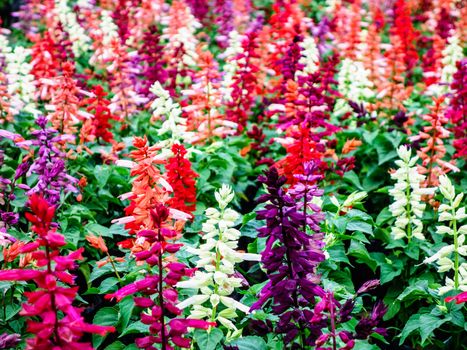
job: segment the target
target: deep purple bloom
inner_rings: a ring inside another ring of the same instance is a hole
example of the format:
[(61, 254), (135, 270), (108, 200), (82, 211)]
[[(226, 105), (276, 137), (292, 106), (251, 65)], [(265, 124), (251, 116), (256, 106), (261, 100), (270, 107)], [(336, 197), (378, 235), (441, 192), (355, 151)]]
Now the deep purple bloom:
[(12, 334), (4, 333), (0, 335), (0, 349), (4, 349), (15, 348), (19, 342), (20, 342), (21, 338), (19, 334)]
[(382, 328), (376, 328), (381, 321), (387, 310), (387, 308), (382, 302), (378, 302), (374, 307), (372, 313), (367, 317), (360, 320), (355, 328), (356, 335), (356, 339), (366, 339), (372, 332), (376, 332), (382, 335), (386, 335), (386, 330)]
[[(262, 290), (258, 301), (252, 306), (252, 310), (261, 308), (267, 301), (271, 301), (272, 312), (279, 316), (279, 321), (276, 325), (275, 331), (284, 335), (284, 342), (292, 342), (300, 336), (302, 344), (312, 344), (320, 334), (319, 327), (312, 319), (313, 315), (309, 307), (315, 304), (317, 296), (321, 298), (325, 295), (324, 291), (318, 284), (320, 280), (316, 272), (316, 266), (324, 259), (322, 235), (318, 224), (323, 218), (319, 207), (311, 204), (311, 198), (322, 195), (322, 191), (313, 184), (320, 177), (313, 174), (316, 169), (315, 165), (310, 163), (305, 166), (305, 174), (298, 176), (299, 181), (287, 194), (284, 188), (286, 181), (285, 176), (280, 176), (274, 166), (265, 172), (265, 176), (260, 176), (259, 181), (267, 186), (267, 193), (261, 196), (258, 201), (266, 204), (265, 209), (257, 211), (257, 219), (266, 219), (266, 226), (260, 228), (258, 236), (267, 238), (266, 246), (262, 254), (262, 262), (268, 276), (269, 281)], [(307, 336), (304, 331), (305, 327), (311, 331)], [(308, 230), (314, 231), (313, 235), (307, 234)]]
[(164, 85), (164, 84), (168, 78), (168, 74), (165, 68), (166, 63), (163, 54), (163, 47), (160, 42), (160, 35), (156, 26), (150, 26), (147, 32), (144, 33), (144, 45), (142, 45), (138, 51), (138, 57), (141, 68), (141, 75), (143, 79), (140, 82), (140, 88), (139, 92), (145, 96), (151, 98), (155, 96), (149, 91), (152, 84), (157, 81)]

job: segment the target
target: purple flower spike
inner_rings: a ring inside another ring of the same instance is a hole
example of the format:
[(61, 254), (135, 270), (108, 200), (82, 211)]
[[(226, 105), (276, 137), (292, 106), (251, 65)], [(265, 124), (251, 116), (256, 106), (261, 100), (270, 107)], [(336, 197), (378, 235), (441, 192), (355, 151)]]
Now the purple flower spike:
[[(265, 219), (267, 225), (258, 229), (258, 236), (267, 238), (266, 247), (262, 254), (262, 262), (270, 281), (262, 290), (258, 301), (252, 306), (252, 310), (261, 308), (267, 301), (271, 301), (272, 312), (280, 317), (274, 332), (283, 334), (285, 342), (293, 342), (298, 338), (302, 344), (313, 344), (321, 334), (317, 325), (320, 321), (315, 322), (310, 308), (316, 303), (316, 297), (321, 297), (325, 295), (324, 291), (318, 284), (320, 280), (316, 272), (316, 267), (325, 257), (322, 249), (324, 245), (322, 241), (323, 235), (320, 231), (319, 223), (324, 219), (319, 207), (311, 204), (312, 197), (321, 196), (323, 192), (314, 183), (321, 177), (315, 175), (316, 165), (308, 162), (305, 166), (305, 174), (298, 176), (299, 182), (287, 192), (283, 188), (287, 178), (278, 174), (277, 170), (273, 167), (266, 171), (265, 176), (260, 176), (259, 181), (267, 186), (267, 193), (259, 197), (259, 202), (266, 203), (265, 209), (256, 212), (259, 220)], [(312, 331), (304, 333), (305, 328)], [(309, 235), (310, 229), (315, 234)]]

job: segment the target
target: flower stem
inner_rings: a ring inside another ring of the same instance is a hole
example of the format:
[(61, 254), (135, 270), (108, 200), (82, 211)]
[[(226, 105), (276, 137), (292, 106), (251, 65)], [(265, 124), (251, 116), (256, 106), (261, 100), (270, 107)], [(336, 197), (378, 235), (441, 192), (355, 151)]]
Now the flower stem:
[(458, 236), (457, 225), (457, 221), (455, 218), (456, 213), (454, 208), (453, 201), (451, 201), (452, 213), (454, 219), (452, 222), (453, 228), (454, 250), (454, 287), (456, 290), (459, 289), (459, 252), (458, 254), (459, 247)]
[[(159, 297), (159, 305), (161, 309), (161, 314), (160, 318), (161, 326), (161, 350), (167, 350), (167, 343), (165, 331), (165, 319), (163, 293), (163, 277), (162, 254), (162, 250), (160, 250), (158, 254), (158, 267), (159, 277), (158, 281)], [(158, 239), (161, 243), (163, 240), (160, 227), (158, 227)]]
[(121, 278), (117, 270), (113, 260), (108, 251), (106, 252), (113, 269), (115, 273), (120, 284), (122, 283)]

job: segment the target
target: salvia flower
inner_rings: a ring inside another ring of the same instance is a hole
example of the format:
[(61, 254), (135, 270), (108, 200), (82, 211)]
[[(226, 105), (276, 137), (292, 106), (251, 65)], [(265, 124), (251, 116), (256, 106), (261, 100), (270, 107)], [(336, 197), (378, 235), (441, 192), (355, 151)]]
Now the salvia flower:
[(453, 243), (442, 247), (438, 252), (424, 260), (424, 263), (431, 263), (435, 262), (438, 266), (438, 272), (443, 273), (453, 271), (454, 275), (453, 279), (446, 277), (446, 285), (439, 289), (439, 294), (442, 295), (453, 289), (458, 290), (467, 291), (467, 263), (464, 257), (467, 256), (467, 245), (466, 241), (467, 231), (467, 225), (458, 226), (467, 218), (465, 207), (461, 207), (461, 202), (465, 194), (461, 193), (456, 195), (454, 187), (449, 179), (446, 175), (442, 175), (439, 179), (440, 182), (439, 189), (446, 203), (441, 204), (438, 209), (439, 217), (439, 222), (448, 222), (448, 225), (441, 225), (437, 227), (437, 233), (441, 235), (446, 235), (452, 237)]
[(146, 309), (141, 315), (141, 322), (149, 326), (149, 334), (136, 339), (137, 346), (143, 349), (151, 350), (155, 348), (155, 344), (160, 344), (162, 350), (172, 350), (175, 346), (188, 349), (191, 345), (191, 340), (186, 337), (188, 327), (206, 329), (216, 324), (196, 319), (185, 319), (181, 317), (182, 311), (178, 306), (178, 293), (175, 287), (184, 276), (191, 276), (193, 271), (174, 259), (174, 255), (182, 245), (173, 242), (179, 235), (173, 223), (175, 216), (168, 207), (161, 203), (157, 203), (150, 211), (152, 229), (141, 229), (137, 234), (138, 240), (148, 242), (149, 249), (135, 253), (136, 260), (147, 264), (149, 273), (143, 278), (123, 287), (114, 293), (106, 296), (106, 298), (115, 298), (119, 301), (126, 296), (138, 293), (143, 293), (143, 297), (134, 297), (135, 305)]
[(161, 146), (170, 145), (176, 142), (192, 143), (195, 132), (188, 131), (186, 118), (182, 118), (182, 110), (179, 104), (174, 101), (167, 90), (163, 88), (160, 82), (156, 81), (150, 88), (150, 92), (156, 96), (154, 100), (150, 105), (150, 107), (153, 111), (151, 120), (156, 120), (164, 118), (161, 126), (158, 130), (158, 134), (161, 135), (169, 134), (170, 139), (166, 141), (161, 141)]
[(65, 165), (66, 156), (62, 151), (58, 149), (58, 144), (64, 140), (63, 136), (59, 134), (55, 129), (47, 127), (47, 121), (45, 117), (39, 117), (36, 122), (40, 129), (32, 132), (33, 140), (23, 142), (23, 144), (28, 144), (38, 147), (37, 156), (26, 174), (38, 174), (38, 182), (28, 191), (28, 195), (38, 192), (42, 193), (49, 203), (57, 204), (60, 199), (60, 195), (62, 191), (66, 192), (77, 193), (78, 191), (76, 187), (78, 180), (67, 173)]
[(16, 348), (17, 344), (19, 343), (21, 338), (19, 334), (12, 334), (4, 333), (0, 335), (0, 349), (3, 349)]
[[(358, 103), (365, 103), (374, 97), (373, 84), (369, 79), (369, 71), (365, 69), (363, 63), (345, 58), (342, 62), (342, 65), (338, 75), (338, 91), (349, 100)], [(344, 100), (339, 99), (335, 108), (335, 113), (343, 113), (351, 110), (350, 108)]]
[(171, 149), (174, 155), (168, 159), (166, 167), (167, 173), (167, 180), (173, 190), (173, 197), (170, 199), (169, 204), (172, 208), (188, 213), (192, 213), (196, 208), (196, 179), (198, 176), (192, 169), (191, 162), (186, 157), (187, 151), (183, 145), (174, 144)]
[(238, 213), (227, 207), (234, 197), (232, 188), (224, 184), (215, 194), (219, 209), (208, 208), (205, 213), (208, 220), (201, 226), (204, 233), (202, 238), (205, 242), (200, 245), (198, 249), (188, 248), (188, 251), (199, 257), (196, 267), (197, 271), (191, 279), (177, 283), (178, 288), (187, 288), (199, 290), (197, 294), (188, 298), (177, 305), (181, 309), (191, 306), (191, 316), (200, 319), (207, 319), (213, 322), (219, 322), (228, 329), (227, 339), (241, 335), (241, 330), (237, 329), (233, 321), (237, 318), (237, 310), (249, 314), (249, 307), (230, 297), (234, 290), (242, 285), (242, 279), (235, 276), (235, 265), (245, 260), (260, 260), (256, 254), (243, 254), (236, 251), (240, 232), (234, 228), (239, 217)]
[[(313, 344), (319, 335), (312, 331), (308, 336), (304, 333), (305, 328), (314, 329), (312, 313), (308, 308), (315, 304), (315, 297), (325, 297), (324, 291), (318, 284), (320, 279), (316, 272), (316, 267), (325, 257), (323, 251), (322, 234), (318, 225), (323, 218), (319, 207), (310, 203), (311, 198), (323, 194), (312, 184), (317, 178), (312, 176), (317, 167), (309, 164), (305, 168), (305, 172), (290, 194), (286, 193), (283, 187), (287, 181), (284, 176), (280, 176), (275, 168), (271, 168), (258, 180), (267, 186), (267, 193), (258, 198), (260, 203), (266, 203), (265, 208), (257, 212), (257, 219), (266, 219), (266, 225), (258, 230), (258, 236), (267, 238), (261, 261), (270, 281), (262, 289), (258, 301), (252, 306), (251, 311), (264, 307), (267, 302), (271, 301), (272, 313), (280, 317), (274, 331), (284, 335), (284, 343), (289, 344), (298, 339), (302, 347), (307, 344)], [(313, 234), (308, 234), (308, 228)]]
[(37, 270), (25, 269), (4, 270), (0, 271), (0, 281), (26, 281), (33, 280), (39, 287), (34, 291), (24, 293), (27, 299), (20, 314), (27, 317), (28, 331), (35, 335), (26, 341), (26, 349), (81, 349), (92, 350), (91, 344), (79, 342), (84, 333), (93, 333), (103, 335), (109, 332), (115, 331), (114, 327), (93, 325), (86, 323), (81, 315), (81, 309), (72, 305), (76, 296), (78, 287), (67, 287), (74, 284), (74, 276), (67, 271), (76, 268), (76, 261), (82, 259), (83, 247), (66, 255), (60, 255), (60, 248), (66, 244), (64, 236), (56, 231), (58, 225), (52, 221), (55, 214), (55, 208), (40, 194), (33, 193), (29, 199), (29, 204), (31, 211), (25, 214), (26, 218), (32, 225), (32, 230), (37, 236), (36, 240), (21, 247), (21, 253), (31, 253), (36, 262)]
[(67, 0), (55, 0), (55, 6), (59, 19), (70, 38), (72, 45), (73, 54), (78, 57), (89, 50), (91, 41), (90, 37), (86, 35), (86, 33), (84, 29), (78, 22), (77, 16), (73, 10), (68, 4)]
[(409, 242), (414, 237), (421, 240), (425, 239), (423, 232), (423, 224), (421, 220), (426, 204), (421, 201), (423, 195), (431, 195), (435, 193), (435, 188), (421, 188), (420, 183), (425, 180), (425, 176), (418, 173), (416, 166), (418, 156), (411, 157), (411, 150), (406, 146), (400, 146), (397, 151), (400, 159), (396, 160), (396, 164), (399, 168), (391, 174), (391, 178), (397, 181), (393, 188), (389, 190), (389, 194), (394, 198), (394, 202), (389, 207), (389, 209), (396, 220), (391, 232), (394, 239), (398, 239), (407, 238)]

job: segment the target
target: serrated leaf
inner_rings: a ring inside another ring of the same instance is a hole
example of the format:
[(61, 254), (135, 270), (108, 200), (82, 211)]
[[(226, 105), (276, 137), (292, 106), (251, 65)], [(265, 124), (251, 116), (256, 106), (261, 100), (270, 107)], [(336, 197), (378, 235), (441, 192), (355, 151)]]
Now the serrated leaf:
[(420, 322), (420, 314), (413, 314), (409, 319), (405, 325), (400, 335), (400, 340), (399, 345), (402, 345), (405, 341), (409, 335), (419, 328)]
[(122, 342), (118, 341), (115, 342), (107, 346), (104, 350), (121, 350), (126, 349), (126, 347)]
[(381, 284), (383, 284), (393, 280), (393, 279), (401, 274), (403, 269), (403, 263), (401, 260), (395, 259), (393, 260), (392, 260), (391, 264), (387, 263), (381, 263), (380, 266), (380, 280)]
[(97, 236), (108, 237), (112, 237), (112, 235), (107, 227), (101, 225), (97, 223), (89, 223), (89, 224), (85, 226), (85, 230), (89, 231), (88, 232), (93, 234)]
[(135, 305), (134, 304), (133, 297), (131, 296), (127, 296), (120, 301), (118, 305), (120, 313), (119, 311), (120, 316), (119, 323), (119, 327), (118, 327), (120, 331), (124, 330), (127, 326), (129, 322)]
[(106, 165), (98, 165), (94, 167), (93, 173), (97, 181), (98, 187), (103, 188), (106, 184), (111, 174), (112, 170), (112, 168)]
[(420, 333), (422, 342), (422, 346), (428, 338), (432, 335), (433, 331), (437, 329), (443, 324), (448, 321), (449, 321), (449, 318), (441, 319), (437, 317), (430, 314), (425, 314), (420, 317), (419, 321), (420, 327)]
[[(118, 309), (111, 307), (104, 307), (97, 312), (93, 319), (93, 324), (97, 325), (110, 326), (115, 326), (118, 321)], [(97, 349), (104, 340), (107, 337), (93, 334), (92, 339), (93, 347)]]
[(119, 281), (118, 280), (116, 277), (110, 277), (102, 281), (99, 287), (99, 292), (102, 294), (106, 294), (117, 289), (116, 285), (117, 285)]
[(194, 339), (198, 345), (199, 349), (208, 350), (215, 350), (217, 346), (221, 341), (224, 337), (223, 333), (220, 329), (216, 328), (211, 328), (209, 332), (205, 330), (201, 330), (199, 329), (195, 330), (194, 335)]
[(263, 338), (256, 336), (247, 336), (236, 340), (229, 344), (229, 345), (233, 345), (237, 346), (239, 350), (267, 350), (267, 345)]
[(358, 262), (363, 263), (370, 267), (374, 273), (375, 269), (376, 271), (377, 264), (375, 260), (370, 256), (367, 250), (363, 244), (357, 241), (351, 241), (351, 243), (347, 253), (349, 255), (356, 257)]
[(417, 281), (412, 285), (406, 288), (397, 298), (398, 300), (403, 301), (410, 301), (411, 299), (420, 300), (421, 298), (426, 299), (426, 296), (429, 295), (428, 281), (424, 280), (421, 280)]
[(351, 221), (347, 223), (346, 229), (350, 231), (359, 231), (370, 234), (373, 234), (372, 226), (369, 224), (365, 222), (361, 221)]
[(128, 334), (138, 333), (145, 334), (149, 331), (149, 325), (146, 325), (144, 324), (140, 321), (136, 321), (136, 322), (129, 324), (128, 327), (125, 328), (119, 337), (120, 338)]

